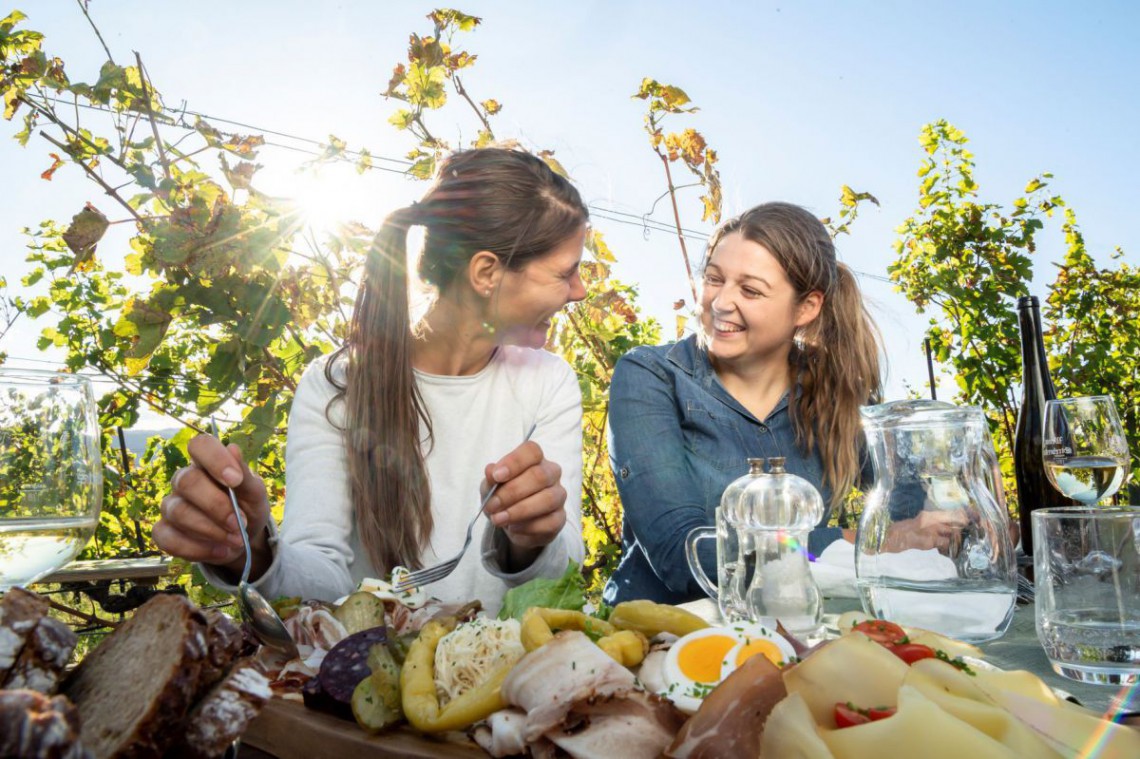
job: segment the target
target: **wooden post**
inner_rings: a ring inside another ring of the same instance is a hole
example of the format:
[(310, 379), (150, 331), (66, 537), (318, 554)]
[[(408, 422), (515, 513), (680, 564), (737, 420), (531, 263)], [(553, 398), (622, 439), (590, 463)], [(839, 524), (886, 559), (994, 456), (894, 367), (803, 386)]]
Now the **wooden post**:
[(935, 378), (931, 347), (929, 338), (925, 338), (924, 341), (928, 372), (931, 397), (932, 400), (937, 400)]

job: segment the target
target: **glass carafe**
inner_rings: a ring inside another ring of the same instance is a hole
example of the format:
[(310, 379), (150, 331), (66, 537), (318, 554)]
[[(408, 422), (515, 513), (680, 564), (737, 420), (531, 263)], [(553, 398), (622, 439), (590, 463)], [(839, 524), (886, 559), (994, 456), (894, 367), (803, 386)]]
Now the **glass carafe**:
[(997, 462), (983, 412), (975, 407), (959, 407), (934, 401), (906, 400), (862, 408), (861, 415), (875, 474), (875, 484), (866, 497), (857, 535), (855, 557), (857, 584), (865, 611), (896, 623), (933, 630), (959, 639), (976, 642), (1001, 637), (1011, 621), (1016, 595), (1015, 556)]
[[(727, 486), (715, 511), (714, 526), (693, 528), (686, 537), (686, 556), (691, 572), (703, 590), (716, 601), (723, 619), (734, 622), (747, 619), (749, 615), (744, 599), (746, 586), (741, 568), (739, 499), (746, 486), (759, 477), (765, 477), (763, 458), (748, 458), (749, 472), (733, 481)], [(698, 545), (703, 540), (716, 538), (717, 581), (713, 582), (705, 573), (700, 563)]]
[(784, 470), (784, 457), (769, 458), (768, 476), (755, 479), (744, 488), (739, 497), (738, 507), (741, 560), (739, 579), (746, 589), (744, 598), (750, 619), (773, 625), (777, 620), (791, 633), (806, 638), (820, 632), (822, 613), (822, 597), (810, 570), (807, 548), (808, 535), (822, 517), (824, 508), (820, 494), (808, 481)]

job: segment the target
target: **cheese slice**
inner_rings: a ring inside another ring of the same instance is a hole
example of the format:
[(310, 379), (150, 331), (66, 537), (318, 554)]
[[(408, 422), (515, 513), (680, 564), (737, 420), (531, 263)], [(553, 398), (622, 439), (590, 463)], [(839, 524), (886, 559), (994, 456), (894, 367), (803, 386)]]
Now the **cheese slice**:
[(1038, 759), (1058, 759), (1061, 755), (1048, 746), (1044, 740), (1009, 712), (997, 706), (972, 683), (973, 678), (944, 662), (933, 660), (922, 660), (923, 667), (913, 667), (904, 680), (904, 686), (911, 686), (946, 712), (1011, 749), (1018, 755)]
[(764, 730), (761, 738), (760, 759), (834, 759), (834, 755), (822, 739), (814, 718), (802, 696), (798, 694), (791, 694), (778, 703), (770, 713), (764, 725)]
[(802, 662), (784, 672), (784, 682), (789, 693), (799, 693), (819, 725), (825, 728), (835, 728), (834, 708), (836, 703), (850, 702), (859, 707), (896, 707), (898, 690), (908, 670), (907, 664), (884, 647), (860, 633), (852, 633), (828, 643)]
[(982, 658), (984, 654), (979, 648), (968, 643), (955, 640), (934, 632), (916, 629), (912, 631), (908, 629), (908, 637), (912, 643), (922, 644), (936, 650), (942, 650), (951, 657), (958, 657), (965, 656), (977, 658)]
[(890, 757), (917, 756), (923, 759), (1019, 759), (1023, 756), (944, 710), (913, 687), (905, 685), (898, 690), (898, 712), (891, 717), (877, 721), (840, 729), (821, 731), (821, 737), (831, 750), (836, 759), (866, 759), (870, 757)]
[(1020, 693), (1005, 691), (993, 693), (996, 702), (1030, 727), (1048, 744), (1063, 755), (1077, 757), (1094, 756), (1098, 759), (1135, 759), (1140, 756), (1140, 732), (1130, 727), (1111, 722), (1083, 709), (1073, 709), (1061, 704), (1052, 706)]

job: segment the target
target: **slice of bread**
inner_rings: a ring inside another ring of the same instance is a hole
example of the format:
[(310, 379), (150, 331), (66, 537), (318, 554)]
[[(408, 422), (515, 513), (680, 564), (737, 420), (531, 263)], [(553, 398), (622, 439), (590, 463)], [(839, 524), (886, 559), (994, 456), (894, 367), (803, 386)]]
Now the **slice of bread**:
[(97, 759), (116, 757), (161, 757), (177, 735), (197, 692), (200, 674), (207, 658), (207, 619), (193, 604), (182, 596), (164, 594), (156, 596), (142, 606), (85, 658), (64, 683), (61, 690), (76, 706), (80, 716), (82, 744)]

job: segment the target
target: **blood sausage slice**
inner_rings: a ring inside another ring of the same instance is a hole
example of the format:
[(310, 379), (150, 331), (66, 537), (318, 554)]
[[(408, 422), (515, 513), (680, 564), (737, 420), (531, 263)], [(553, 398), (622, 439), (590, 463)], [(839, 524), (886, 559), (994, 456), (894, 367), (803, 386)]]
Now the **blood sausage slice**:
[(322, 690), (332, 698), (342, 703), (351, 703), (353, 691), (360, 682), (371, 674), (367, 661), (370, 648), (374, 645), (387, 643), (387, 631), (385, 627), (377, 627), (353, 634), (342, 640), (332, 648), (322, 661), (318, 676)]

